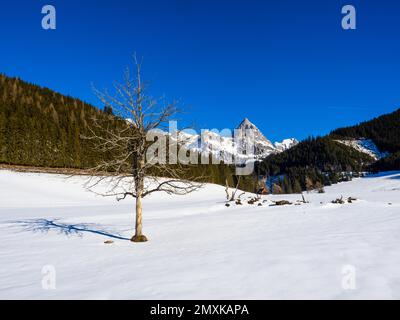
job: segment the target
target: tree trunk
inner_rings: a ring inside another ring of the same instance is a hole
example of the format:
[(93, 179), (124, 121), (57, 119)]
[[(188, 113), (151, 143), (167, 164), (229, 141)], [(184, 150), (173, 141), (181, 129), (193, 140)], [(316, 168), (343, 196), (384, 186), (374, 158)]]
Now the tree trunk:
[(142, 197), (138, 195), (136, 199), (136, 217), (135, 230), (135, 234), (132, 238), (131, 241), (134, 242), (144, 242), (148, 241), (146, 237), (142, 233)]
[(135, 230), (136, 232), (136, 236), (141, 236), (142, 234), (142, 198), (140, 197), (139, 196), (136, 200), (136, 226)]

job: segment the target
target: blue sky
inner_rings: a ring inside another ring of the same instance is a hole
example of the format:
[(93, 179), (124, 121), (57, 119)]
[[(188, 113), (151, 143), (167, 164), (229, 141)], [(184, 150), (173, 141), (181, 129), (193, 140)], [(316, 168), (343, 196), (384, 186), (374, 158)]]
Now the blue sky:
[[(151, 84), (151, 93), (156, 96), (164, 94), (171, 99), (180, 99), (187, 112), (184, 118), (188, 122), (193, 120), (199, 128), (233, 128), (246, 116), (253, 122), (273, 141), (289, 137), (302, 139), (310, 135), (323, 135), (338, 127), (351, 125), (400, 108), (400, 5), (398, 1), (381, 0), (355, 1), (326, 0), (322, 1), (301, 0), (260, 1), (152, 0), (140, 1), (116, 0), (58, 1), (13, 0), (0, 2), (0, 72), (57, 90), (100, 106), (91, 89), (91, 82), (99, 88), (111, 87), (113, 80), (119, 80), (125, 66), (130, 63), (133, 51), (144, 57), (144, 76)], [(57, 10), (57, 31), (46, 31), (41, 28), (41, 7), (46, 4), (53, 4)], [(355, 5), (357, 12), (357, 30), (344, 31), (341, 27), (341, 8), (346, 4)]]

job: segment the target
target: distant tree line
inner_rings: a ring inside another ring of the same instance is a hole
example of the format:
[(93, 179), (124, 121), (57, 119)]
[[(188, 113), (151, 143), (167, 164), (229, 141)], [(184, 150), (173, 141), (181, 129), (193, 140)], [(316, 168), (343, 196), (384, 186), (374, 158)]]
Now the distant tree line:
[(400, 170), (400, 151), (379, 160), (371, 165), (368, 170), (371, 171), (375, 173), (383, 171)]

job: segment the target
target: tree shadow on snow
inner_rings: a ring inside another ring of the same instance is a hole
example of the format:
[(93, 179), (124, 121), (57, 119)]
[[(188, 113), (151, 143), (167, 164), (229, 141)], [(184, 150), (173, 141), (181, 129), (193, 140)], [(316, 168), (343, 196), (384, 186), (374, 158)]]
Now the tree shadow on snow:
[(115, 232), (111, 232), (106, 230), (99, 225), (95, 224), (88, 224), (84, 223), (76, 224), (71, 224), (59, 222), (60, 219), (32, 219), (28, 220), (11, 221), (18, 225), (19, 225), (26, 231), (39, 232), (43, 233), (47, 233), (52, 230), (57, 231), (59, 234), (68, 235), (66, 236), (75, 235), (82, 237), (84, 233), (91, 233), (100, 235), (115, 239), (124, 240), (131, 240), (124, 237)]

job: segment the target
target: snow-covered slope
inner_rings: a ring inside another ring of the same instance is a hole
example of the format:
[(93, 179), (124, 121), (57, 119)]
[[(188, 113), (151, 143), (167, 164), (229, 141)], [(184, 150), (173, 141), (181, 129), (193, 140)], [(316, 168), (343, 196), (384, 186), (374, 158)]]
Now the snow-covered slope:
[(277, 142), (274, 143), (275, 148), (279, 151), (282, 152), (298, 144), (300, 142), (294, 138), (289, 138), (291, 139), (284, 139), (281, 143)]
[(353, 148), (360, 152), (365, 153), (372, 157), (373, 159), (378, 160), (388, 155), (389, 154), (385, 152), (381, 152), (379, 149), (372, 140), (368, 139), (360, 138), (361, 139), (341, 140), (335, 140)]
[[(271, 201), (285, 199), (293, 201), (300, 199), (300, 195), (264, 196), (263, 206), (249, 205), (225, 207), (225, 192), (222, 186), (208, 185), (200, 191), (184, 197), (157, 194), (144, 200), (144, 230), (150, 241), (143, 244), (132, 244), (127, 240), (133, 233), (134, 220), (132, 199), (118, 202), (113, 199), (96, 197), (82, 188), (83, 178), (66, 179), (58, 175), (19, 173), (0, 170), (0, 299), (51, 299), (286, 299), (400, 299), (400, 196), (400, 172), (358, 179), (326, 188), (326, 194), (309, 193), (304, 195), (311, 203), (291, 206), (269, 206)], [(43, 290), (42, 282), (47, 279), (42, 273), (55, 270), (56, 290)], [(341, 205), (330, 202), (342, 195), (356, 197), (358, 201)], [(103, 244), (107, 240), (113, 240), (114, 244)]]
[(264, 158), (271, 154), (282, 152), (298, 144), (297, 140), (293, 138), (284, 140), (281, 142), (271, 143), (254, 124), (245, 118), (236, 129), (240, 136), (236, 140), (230, 135), (222, 135), (224, 133), (205, 130), (199, 135), (196, 134), (182, 133), (180, 140), (185, 142), (188, 149), (204, 153), (208, 153), (214, 155), (217, 159), (221, 159), (228, 163), (234, 160), (241, 163), (251, 160)]

